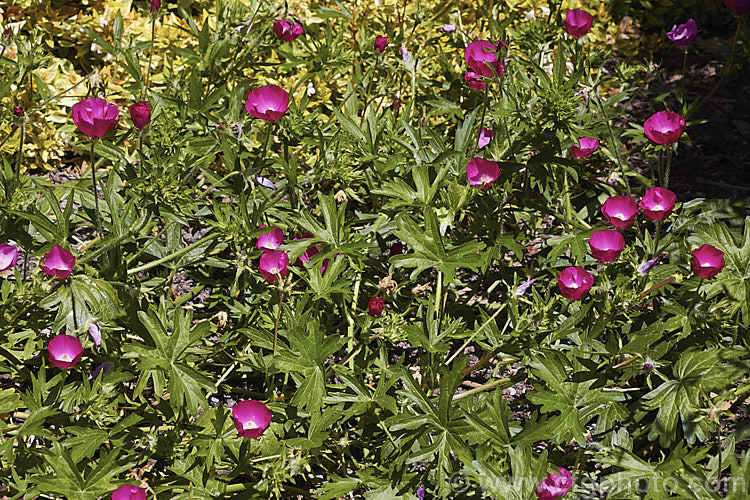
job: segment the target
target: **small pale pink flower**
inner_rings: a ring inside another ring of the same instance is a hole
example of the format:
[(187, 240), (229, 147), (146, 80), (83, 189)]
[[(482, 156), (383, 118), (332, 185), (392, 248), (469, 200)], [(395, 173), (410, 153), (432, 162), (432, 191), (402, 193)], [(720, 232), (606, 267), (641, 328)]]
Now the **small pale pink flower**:
[(261, 256), (258, 269), (262, 276), (270, 283), (275, 283), (278, 279), (278, 277), (285, 278), (288, 274), (289, 257), (286, 252), (279, 250), (265, 250)]
[(57, 244), (43, 257), (40, 267), (46, 275), (60, 279), (65, 279), (71, 274), (76, 262), (75, 256)]
[(62, 334), (52, 337), (48, 344), (49, 362), (60, 369), (67, 370), (73, 367), (80, 361), (83, 351), (82, 345), (78, 337)]
[(647, 217), (652, 220), (657, 220), (661, 221), (667, 218), (675, 206), (676, 196), (671, 190), (661, 187), (655, 187), (647, 190), (640, 201), (639, 206)]
[(478, 142), (478, 149), (481, 149), (485, 147), (490, 144), (494, 137), (495, 136), (495, 132), (491, 130), (486, 128), (482, 128), (479, 135)]
[(693, 19), (689, 19), (686, 23), (678, 25), (674, 25), (670, 31), (667, 34), (668, 39), (676, 45), (680, 47), (687, 47), (693, 43), (697, 35), (697, 24)]
[(473, 157), (466, 166), (467, 177), (470, 185), (472, 186), (484, 188), (489, 188), (501, 174), (501, 171), (497, 163), (492, 161), (487, 160), (477, 157)]
[(631, 225), (635, 220), (638, 210), (638, 205), (630, 197), (623, 195), (617, 195), (608, 198), (602, 206), (601, 211), (605, 219), (617, 228), (625, 227)]
[(594, 284), (594, 276), (581, 267), (577, 266), (571, 266), (560, 272), (558, 276), (558, 286), (561, 292), (564, 297), (575, 301), (580, 300), (587, 294)]
[(235, 404), (232, 408), (232, 414), (235, 426), (237, 431), (240, 436), (252, 439), (257, 438), (269, 427), (272, 419), (272, 413), (263, 402), (252, 400), (243, 400)]
[(258, 241), (256, 243), (256, 248), (262, 249), (275, 250), (284, 243), (284, 234), (282, 230), (274, 226), (268, 227), (263, 224), (260, 228), (261, 232), (258, 237)]
[(0, 273), (11, 271), (14, 266), (16, 265), (19, 253), (17, 248), (11, 244), (2, 243), (0, 246)]
[(384, 52), (386, 48), (389, 43), (388, 39), (386, 37), (378, 35), (375, 40), (374, 45), (375, 49), (382, 53)]
[(593, 22), (593, 16), (588, 12), (578, 9), (574, 9), (567, 12), (564, 22), (564, 28), (569, 35), (575, 38), (579, 38), (590, 32)]
[(502, 41), (494, 42), (486, 40), (480, 40), (469, 43), (465, 50), (464, 58), (471, 71), (485, 77), (493, 78), (495, 75), (499, 76), (504, 73), (504, 68), (503, 61), (498, 53), (502, 47), (506, 47)]
[(655, 113), (644, 122), (644, 134), (655, 143), (661, 145), (672, 145), (678, 141), (686, 128), (685, 120), (683, 116), (673, 111), (667, 110)]
[(445, 33), (452, 33), (456, 31), (456, 26), (453, 24), (444, 24), (439, 30)]
[(273, 23), (273, 30), (279, 39), (289, 42), (294, 40), (304, 33), (303, 27), (300, 23), (293, 19), (279, 19)]
[(724, 253), (720, 250), (710, 244), (705, 244), (692, 251), (692, 269), (697, 275), (707, 279), (712, 279), (725, 267)]
[(589, 240), (592, 256), (598, 261), (604, 263), (610, 263), (616, 260), (622, 251), (625, 243), (624, 238), (619, 231), (610, 229), (594, 232)]
[(404, 63), (409, 64), (411, 60), (411, 57), (407, 50), (405, 46), (401, 45), (399, 49)]
[(111, 500), (147, 500), (147, 496), (145, 490), (139, 487), (125, 484), (119, 487), (111, 494)]
[(283, 116), (288, 109), (289, 99), (288, 93), (283, 89), (275, 85), (266, 85), (250, 92), (246, 101), (245, 106), (246, 111), (255, 118), (259, 118), (269, 122), (274, 122)]
[(540, 500), (552, 500), (564, 497), (568, 492), (572, 485), (572, 474), (564, 468), (559, 467), (560, 474), (550, 475), (552, 474), (547, 473), (546, 479), (537, 486), (535, 493)]
[(593, 138), (587, 137), (583, 137), (579, 139), (578, 143), (573, 145), (571, 148), (571, 155), (576, 158), (583, 159), (587, 158), (597, 150), (599, 146), (599, 140)]

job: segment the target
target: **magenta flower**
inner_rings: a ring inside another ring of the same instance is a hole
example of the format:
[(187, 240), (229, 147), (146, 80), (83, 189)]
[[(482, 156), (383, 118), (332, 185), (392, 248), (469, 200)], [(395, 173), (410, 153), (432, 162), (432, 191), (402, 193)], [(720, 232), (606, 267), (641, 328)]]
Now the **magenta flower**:
[(678, 25), (674, 25), (670, 31), (667, 34), (668, 39), (676, 45), (680, 47), (687, 47), (693, 43), (697, 35), (697, 24), (693, 19), (689, 19), (686, 23)]
[(274, 122), (283, 116), (288, 109), (289, 97), (288, 93), (281, 88), (275, 85), (266, 85), (250, 92), (246, 101), (245, 106), (246, 111), (255, 118), (259, 118), (269, 122)]
[(655, 113), (644, 122), (644, 131), (647, 137), (657, 144), (662, 145), (672, 145), (677, 142), (684, 131), (686, 126), (684, 117), (678, 113), (667, 110)]
[(72, 110), (72, 114), (73, 120), (78, 129), (90, 138), (101, 138), (117, 124), (119, 111), (116, 105), (112, 104), (107, 104), (106, 100), (101, 98), (89, 98), (73, 105)]
[(73, 367), (80, 361), (83, 351), (82, 345), (80, 341), (77, 337), (63, 334), (59, 334), (52, 338), (48, 344), (49, 362), (60, 369), (67, 370)]
[(576, 158), (583, 159), (587, 158), (594, 152), (598, 149), (599, 145), (599, 140), (594, 138), (587, 137), (583, 137), (579, 139), (578, 143), (573, 145), (571, 148), (571, 155)]
[(375, 40), (374, 44), (374, 48), (380, 52), (380, 53), (384, 53), (385, 49), (389, 43), (388, 39), (386, 37), (378, 35)]
[(71, 274), (76, 262), (75, 256), (68, 251), (56, 244), (44, 257), (40, 266), (44, 273), (52, 277), (59, 279), (67, 278)]
[(589, 240), (592, 256), (598, 261), (604, 263), (611, 263), (617, 259), (622, 251), (625, 243), (624, 238), (620, 232), (616, 230), (608, 229), (594, 232)]
[(161, 0), (152, 0), (150, 6), (150, 12), (152, 13), (159, 10), (161, 7)]
[(470, 71), (467, 71), (464, 76), (464, 80), (471, 89), (479, 91), (485, 89), (485, 83), (481, 80), (484, 80), (482, 76)]
[(125, 484), (119, 487), (111, 494), (111, 500), (147, 500), (146, 491), (139, 487)]
[(725, 5), (730, 11), (736, 15), (741, 16), (750, 13), (750, 0), (725, 0)]
[(384, 299), (380, 297), (372, 297), (368, 303), (368, 314), (371, 316), (381, 316), (383, 312), (384, 308)]
[(564, 468), (559, 467), (560, 474), (550, 475), (552, 474), (547, 473), (546, 479), (537, 486), (535, 493), (540, 500), (552, 500), (564, 497), (568, 492), (572, 485), (572, 474)]
[(232, 407), (232, 414), (235, 426), (240, 436), (252, 439), (257, 438), (267, 429), (271, 422), (272, 418), (272, 413), (263, 402), (252, 400), (245, 400), (237, 403)]
[(504, 67), (502, 59), (497, 52), (506, 45), (502, 42), (492, 42), (485, 40), (470, 42), (465, 50), (464, 58), (470, 69), (476, 74), (487, 77), (499, 76), (504, 73)]
[(692, 268), (695, 274), (707, 279), (712, 279), (723, 269), (725, 264), (723, 252), (712, 245), (705, 244), (692, 251)]
[(495, 132), (489, 129), (482, 128), (479, 135), (478, 142), (478, 149), (481, 149), (485, 147), (490, 144), (494, 137)]
[(295, 20), (291, 19), (279, 19), (273, 23), (273, 30), (279, 39), (289, 42), (294, 40), (304, 33), (303, 26)]
[(285, 278), (288, 274), (289, 257), (286, 252), (279, 250), (265, 250), (261, 256), (258, 269), (262, 276), (270, 283), (275, 283), (278, 279), (278, 277)]
[(594, 276), (581, 267), (577, 266), (571, 266), (560, 272), (558, 276), (558, 286), (562, 295), (570, 300), (581, 300), (590, 290), (594, 283)]
[(151, 122), (151, 110), (150, 103), (146, 101), (140, 101), (130, 106), (129, 111), (134, 125), (137, 129), (142, 130)]
[[(312, 257), (317, 254), (321, 252), (321, 251), (318, 247), (322, 245), (322, 243), (318, 243), (318, 244), (311, 246), (300, 256), (296, 262), (296, 265), (302, 266), (304, 262), (305, 263), (309, 263)], [(293, 242), (299, 239), (304, 239), (313, 238), (313, 235), (309, 233), (303, 233), (300, 238), (293, 238)]]
[(601, 207), (601, 211), (605, 219), (615, 227), (618, 228), (629, 226), (633, 223), (638, 212), (638, 205), (630, 197), (623, 195), (617, 195), (608, 198)]
[(647, 190), (638, 204), (648, 219), (661, 221), (667, 218), (675, 206), (676, 196), (671, 190), (661, 187), (655, 187)]
[(24, 112), (22, 108), (19, 106), (15, 106), (13, 110), (15, 115), (18, 117), (22, 117), (24, 116)]
[(282, 230), (274, 226), (268, 227), (261, 224), (260, 229), (266, 229), (260, 233), (258, 237), (258, 241), (256, 243), (256, 248), (263, 249), (274, 250), (283, 244), (284, 240), (284, 235)]
[(9, 271), (15, 266), (17, 261), (19, 253), (17, 247), (4, 243), (0, 244), (0, 273), (4, 272)]
[(588, 12), (578, 9), (574, 9), (567, 12), (566, 17), (563, 24), (566, 31), (569, 35), (575, 38), (579, 38), (590, 32), (593, 22), (593, 16)]
[(477, 186), (485, 189), (490, 187), (501, 174), (501, 170), (496, 162), (486, 160), (478, 157), (473, 157), (466, 166), (467, 177), (471, 186)]

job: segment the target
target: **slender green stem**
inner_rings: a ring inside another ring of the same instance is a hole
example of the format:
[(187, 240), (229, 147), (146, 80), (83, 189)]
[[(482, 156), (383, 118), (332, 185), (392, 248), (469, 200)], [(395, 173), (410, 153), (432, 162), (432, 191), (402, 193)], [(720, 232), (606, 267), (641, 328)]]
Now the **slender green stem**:
[(687, 100), (685, 92), (685, 84), (687, 64), (688, 50), (686, 47), (683, 51), (684, 54), (682, 70), (681, 87), (682, 114), (685, 115), (687, 108)]
[(209, 234), (195, 242), (179, 250), (154, 261), (152, 261), (142, 265), (128, 270), (126, 274), (130, 275), (156, 267), (162, 264), (185, 254), (202, 244), (217, 237), (217, 234)]
[(437, 278), (436, 292), (435, 301), (435, 312), (439, 319), (441, 318), (441, 303), (442, 297), (443, 279), (443, 275), (442, 271), (438, 271)]
[(17, 189), (19, 185), (20, 179), (20, 172), (21, 164), (23, 156), (23, 150), (25, 139), (25, 126), (26, 120), (25, 116), (20, 118), (20, 136), (19, 145), (17, 153), (14, 172), (15, 176), (15, 188)]
[(570, 190), (567, 169), (564, 173), (564, 194), (566, 217), (566, 221), (569, 230), (573, 224), (573, 218), (572, 213), (573, 213), (570, 196)]
[[(507, 306), (507, 302), (500, 306), (497, 311), (496, 311), (466, 340), (462, 346), (452, 354), (445, 363), (446, 366), (450, 364), (458, 355), (464, 351), (464, 350), (485, 327), (496, 318), (501, 311)], [(510, 316), (503, 330), (504, 332), (508, 325), (510, 320)]]
[(621, 180), (625, 185), (628, 195), (631, 196), (632, 194), (631, 188), (626, 175), (624, 166), (620, 156), (619, 148), (618, 148), (610, 121), (606, 114), (603, 104), (597, 90), (595, 94), (594, 98), (598, 105), (604, 120), (606, 124), (610, 141), (610, 147), (618, 165), (622, 179)]
[(458, 401), (467, 397), (472, 396), (481, 392), (489, 390), (499, 385), (504, 384), (506, 387), (511, 385), (517, 381), (526, 377), (526, 374), (520, 374), (513, 377), (496, 379), (481, 386), (472, 389), (463, 393), (452, 396), (452, 402)]
[(151, 74), (151, 66), (152, 62), (153, 50), (155, 35), (155, 31), (156, 17), (155, 15), (152, 19), (151, 42), (149, 48), (149, 55), (145, 83), (143, 94), (145, 96), (148, 90), (150, 74)]
[(95, 224), (98, 233), (102, 238), (104, 234), (100, 215), (99, 206), (98, 188), (96, 177), (95, 145), (97, 139), (92, 139), (91, 144), (91, 150), (90, 155), (91, 161), (92, 183), (92, 189), (94, 198), (95, 210)]
[(671, 160), (673, 149), (671, 145), (667, 150), (667, 157), (665, 170), (664, 175), (664, 182), (663, 187), (668, 188), (669, 181), (670, 175), (671, 164)]
[(659, 185), (663, 187), (665, 186), (664, 179), (664, 151), (660, 149), (658, 156), (658, 164), (657, 171), (658, 181)]
[[(282, 292), (280, 288), (280, 293), (275, 322), (274, 332), (273, 353), (274, 357), (276, 355), (277, 349), (278, 331), (280, 322), (281, 312), (284, 295), (283, 290)], [(281, 285), (281, 276), (277, 274), (277, 282)]]

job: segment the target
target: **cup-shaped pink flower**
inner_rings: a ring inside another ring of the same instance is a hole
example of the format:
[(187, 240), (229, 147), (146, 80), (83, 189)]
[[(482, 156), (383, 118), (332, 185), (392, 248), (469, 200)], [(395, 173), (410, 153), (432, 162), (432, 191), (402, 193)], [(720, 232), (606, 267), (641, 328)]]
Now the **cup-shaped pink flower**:
[(289, 99), (288, 93), (283, 89), (275, 85), (267, 85), (251, 91), (246, 101), (245, 106), (246, 111), (254, 117), (262, 119), (269, 122), (274, 122), (283, 116), (288, 109)]
[(466, 166), (467, 177), (470, 184), (472, 186), (484, 188), (489, 188), (500, 175), (501, 171), (498, 164), (495, 162), (483, 159), (478, 157), (473, 157)]
[(239, 435), (250, 439), (257, 438), (267, 429), (271, 422), (272, 418), (272, 413), (263, 402), (252, 400), (244, 400), (235, 404), (232, 408), (232, 414), (235, 426)]
[(725, 5), (730, 11), (736, 15), (741, 16), (750, 13), (750, 0), (725, 0)]
[(14, 246), (3, 242), (0, 246), (0, 272), (10, 271), (16, 264), (19, 254), (18, 249)]
[(117, 124), (119, 111), (116, 105), (107, 103), (105, 99), (93, 97), (79, 102), (73, 105), (72, 110), (72, 114), (73, 120), (78, 129), (90, 138), (101, 138), (111, 129)]
[(74, 366), (80, 361), (83, 351), (82, 345), (80, 341), (77, 337), (63, 334), (59, 334), (52, 338), (48, 344), (49, 362), (60, 369), (67, 370)]
[(608, 229), (594, 232), (589, 240), (592, 256), (598, 261), (604, 263), (611, 263), (617, 259), (622, 251), (625, 243), (624, 238), (620, 232), (616, 230)]
[(478, 149), (481, 149), (485, 147), (490, 144), (494, 137), (495, 132), (491, 130), (486, 128), (482, 128), (479, 135), (478, 142)]
[(686, 125), (684, 117), (678, 113), (668, 110), (664, 110), (654, 114), (645, 121), (644, 126), (644, 131), (647, 137), (657, 144), (662, 145), (672, 145), (678, 141), (685, 129)]
[(623, 195), (617, 195), (608, 198), (601, 207), (601, 211), (605, 219), (615, 227), (618, 228), (629, 226), (633, 223), (638, 212), (638, 205), (630, 197)]
[(678, 25), (674, 25), (670, 31), (667, 34), (668, 39), (676, 45), (680, 47), (687, 47), (693, 43), (697, 35), (697, 24), (693, 19), (689, 19), (686, 23)]
[(303, 27), (300, 23), (293, 19), (279, 19), (273, 23), (273, 29), (278, 38), (284, 41), (293, 41), (298, 37), (304, 33)]
[(724, 252), (709, 244), (705, 244), (692, 251), (692, 269), (697, 275), (707, 279), (712, 279), (725, 267)]
[(485, 84), (482, 76), (476, 73), (469, 71), (467, 71), (464, 76), (464, 79), (468, 86), (473, 90), (481, 91), (485, 88)]
[(282, 230), (274, 226), (267, 227), (263, 224), (260, 228), (261, 232), (258, 237), (258, 241), (256, 243), (256, 248), (262, 249), (275, 250), (284, 243), (284, 235)]
[(40, 267), (46, 275), (60, 279), (67, 278), (71, 274), (76, 262), (74, 255), (57, 244), (43, 257)]
[(389, 43), (388, 39), (386, 37), (378, 35), (375, 40), (374, 44), (374, 48), (380, 52), (381, 53), (383, 53)]
[(264, 278), (270, 283), (274, 283), (278, 280), (278, 276), (285, 278), (288, 274), (289, 257), (286, 252), (279, 250), (264, 250), (264, 251), (260, 258), (259, 267), (259, 271)]
[(579, 139), (578, 143), (573, 145), (571, 148), (571, 155), (576, 158), (583, 159), (587, 158), (597, 150), (599, 146), (599, 140), (594, 138), (587, 137), (583, 137)]
[(111, 500), (147, 500), (147, 496), (145, 490), (139, 487), (125, 484), (119, 487), (111, 493)]
[(485, 40), (480, 40), (469, 43), (465, 50), (464, 58), (471, 71), (477, 74), (486, 77), (501, 76), (504, 72), (504, 67), (502, 59), (498, 53), (500, 49), (506, 45), (502, 42), (493, 42)]
[(594, 283), (594, 276), (581, 267), (577, 266), (571, 266), (560, 272), (558, 276), (558, 286), (562, 295), (570, 300), (581, 300), (590, 290)]
[(648, 219), (661, 221), (667, 218), (675, 206), (676, 196), (671, 190), (661, 187), (655, 187), (647, 190), (638, 204)]
[(578, 9), (574, 9), (567, 12), (565, 19), (563, 23), (566, 31), (569, 35), (575, 38), (578, 38), (583, 36), (590, 32), (593, 22), (593, 16), (588, 12)]
[(142, 130), (151, 122), (151, 110), (150, 103), (146, 101), (140, 101), (130, 106), (129, 111), (134, 125), (137, 129)]
[(568, 492), (572, 485), (572, 474), (565, 469), (560, 467), (558, 469), (561, 473), (552, 475), (547, 473), (546, 479), (537, 486), (535, 493), (540, 500), (552, 500), (564, 497)]

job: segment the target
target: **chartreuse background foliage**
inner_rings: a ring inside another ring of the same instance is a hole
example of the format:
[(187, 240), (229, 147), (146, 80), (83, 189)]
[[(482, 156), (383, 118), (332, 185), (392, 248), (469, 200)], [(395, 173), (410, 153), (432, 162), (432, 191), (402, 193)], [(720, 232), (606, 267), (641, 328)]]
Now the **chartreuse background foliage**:
[[(431, 497), (529, 499), (544, 476), (562, 466), (576, 474), (571, 498), (748, 498), (750, 463), (746, 442), (750, 307), (750, 227), (741, 210), (721, 201), (685, 200), (658, 226), (642, 218), (625, 233), (627, 245), (617, 262), (603, 267), (588, 254), (587, 240), (601, 220), (600, 205), (611, 194), (639, 196), (656, 182), (651, 172), (661, 153), (644, 138), (641, 123), (625, 114), (631, 101), (649, 102), (643, 85), (654, 74), (648, 51), (658, 47), (672, 23), (722, 10), (718, 2), (356, 2), (164, 1), (159, 15), (150, 18), (148, 1), (9, 1), (0, 6), (0, 26), (11, 29), (0, 58), (0, 240), (22, 248), (18, 266), (0, 282), (0, 492), (10, 498), (103, 499), (124, 482), (146, 488), (150, 498), (414, 498), (421, 485)], [(72, 104), (97, 95), (121, 107), (118, 129), (94, 145), (104, 234), (95, 232), (89, 140), (77, 131), (70, 114)], [(289, 280), (272, 285), (260, 277), (255, 243), (262, 224), (283, 228), (292, 263), (313, 244), (321, 250), (307, 266), (290, 266)], [(505, 41), (505, 73), (478, 93), (465, 86), (463, 51), (468, 42), (487, 39)], [(290, 92), (290, 109), (275, 125), (251, 118), (243, 107), (249, 90), (275, 83)], [(259, 440), (238, 437), (228, 408), (243, 398), (265, 401), (274, 421)], [(47, 362), (46, 343), (59, 333), (78, 336), (84, 344), (83, 360), (64, 372)], [(584, 300), (572, 302), (559, 295), (555, 276), (569, 265), (584, 266), (597, 280)], [(78, 260), (71, 278), (55, 282), (39, 271), (37, 261), (56, 243), (72, 251)], [(726, 268), (710, 281), (690, 271), (690, 251), (706, 242), (725, 252)], [(469, 187), (464, 166), (474, 155), (497, 161), (503, 173), (488, 190)], [(565, 36), (561, 21), (569, 8), (584, 8), (595, 16), (591, 34), (577, 41)], [(306, 33), (293, 42), (281, 42), (271, 30), (274, 19), (295, 15)], [(125, 110), (143, 98), (152, 104), (153, 122), (140, 135)], [(572, 159), (567, 151), (582, 135), (601, 139), (600, 149), (586, 161)], [(683, 95), (678, 87), (658, 96), (651, 109), (678, 109)], [(383, 316), (367, 315), (367, 301), (376, 295), (386, 300)], [(496, 132), (491, 144), (479, 152), (476, 139), (482, 126)], [(87, 330), (94, 321), (102, 328), (102, 346), (97, 348)], [(391, 42), (382, 55), (372, 49), (376, 34)], [(112, 368), (94, 378), (90, 372), (106, 361)], [(651, 271), (637, 272), (639, 265), (659, 257)], [(690, 143), (690, 126), (672, 161)], [(275, 183), (277, 190), (257, 183), (259, 175)], [(523, 294), (517, 287), (535, 279)]]

